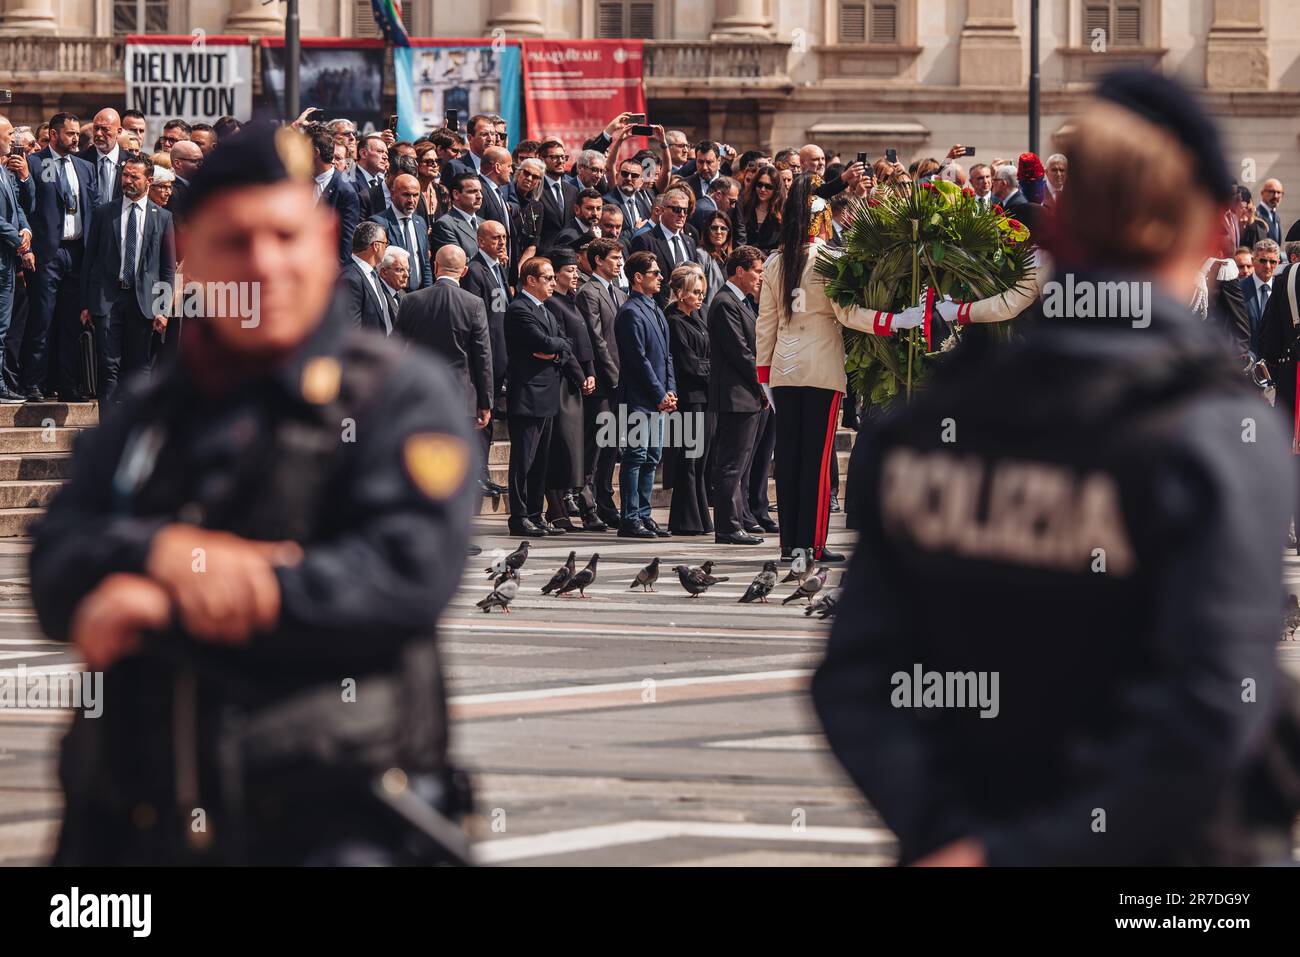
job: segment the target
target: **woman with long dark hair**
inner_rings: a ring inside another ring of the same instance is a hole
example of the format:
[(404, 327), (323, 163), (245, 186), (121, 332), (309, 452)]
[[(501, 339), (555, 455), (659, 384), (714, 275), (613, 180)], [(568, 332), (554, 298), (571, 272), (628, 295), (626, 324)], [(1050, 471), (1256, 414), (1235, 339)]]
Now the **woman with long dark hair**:
[(725, 264), (733, 249), (733, 240), (730, 216), (719, 211), (715, 211), (705, 220), (697, 246), (696, 258), (702, 269), (707, 285), (702, 309), (706, 312), (711, 304), (715, 293), (726, 283)]
[(765, 264), (756, 331), (756, 350), (759, 382), (770, 384), (776, 418), (775, 473), (780, 514), (779, 530), (782, 558), (791, 558), (795, 549), (803, 549), (809, 560), (838, 561), (844, 558), (826, 547), (830, 510), (830, 467), (840, 403), (847, 389), (842, 325), (874, 334), (890, 328), (891, 315), (880, 325), (877, 311), (839, 305), (827, 297), (823, 281), (813, 267), (831, 232), (831, 214), (828, 201), (814, 194), (821, 178), (809, 172), (795, 178), (782, 212), (779, 250)]
[(780, 174), (773, 164), (764, 163), (759, 165), (750, 180), (743, 197), (741, 212), (745, 221), (747, 243), (765, 252), (771, 252), (778, 244), (780, 239), (781, 213), (785, 198), (785, 191)]

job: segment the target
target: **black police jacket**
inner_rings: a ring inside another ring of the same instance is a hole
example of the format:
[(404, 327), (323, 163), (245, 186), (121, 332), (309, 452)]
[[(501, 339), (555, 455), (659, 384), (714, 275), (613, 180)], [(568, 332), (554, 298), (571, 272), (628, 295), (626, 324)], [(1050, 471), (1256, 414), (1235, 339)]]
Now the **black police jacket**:
[(1245, 385), (1214, 334), (1176, 302), (1156, 296), (1145, 329), (1122, 320), (1026, 318), (1023, 340), (966, 354), (961, 346), (913, 403), (864, 433), (866, 462), (853, 478), (863, 508), (861, 533), (826, 654), (812, 685), (815, 706), (836, 756), (900, 841), (903, 864), (965, 836), (982, 840), (992, 865), (1133, 864), (1222, 861), (1228, 853), (1213, 843), (1229, 796), (1277, 708), (1275, 650), (1282, 606), (1281, 556), (1294, 487), (1294, 468), (1276, 419)]
[(407, 351), (334, 315), (326, 320), (288, 364), (218, 400), (198, 393), (178, 363), (144, 386), (137, 381), (126, 402), (78, 440), (70, 479), (34, 533), (30, 581), (41, 625), (50, 637), (67, 641), (72, 614), (83, 597), (113, 572), (142, 573), (154, 532), (178, 520), (261, 540), (293, 539), (304, 546), (302, 563), (278, 570), (282, 608), (277, 627), (242, 647), (216, 647), (176, 633), (149, 641), (143, 652), (111, 666), (104, 677), (105, 706), (99, 719), (78, 718), (65, 747), (62, 772), (69, 802), (65, 828), (102, 816), (127, 820), (138, 806), (185, 809), (174, 756), (175, 696), (183, 674), (197, 676), (194, 735), (179, 746), (197, 750), (197, 799), (218, 818), (227, 784), (219, 746), (230, 715), (254, 725), (268, 715), (281, 741), (257, 745), (268, 763), (311, 765), (355, 778), (396, 765), (413, 773), (446, 773), (446, 710), (433, 624), (456, 588), (466, 552), (476, 463), (458, 389), (441, 361), (418, 350)]

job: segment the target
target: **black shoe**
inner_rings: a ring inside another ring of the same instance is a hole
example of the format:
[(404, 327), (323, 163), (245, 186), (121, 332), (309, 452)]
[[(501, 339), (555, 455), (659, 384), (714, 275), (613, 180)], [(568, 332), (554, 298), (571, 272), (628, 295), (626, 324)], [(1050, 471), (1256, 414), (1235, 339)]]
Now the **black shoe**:
[(501, 494), (497, 487), (492, 483), (481, 480), (479, 482), (479, 487), (482, 494), (497, 497)]
[(764, 543), (764, 539), (760, 537), (752, 535), (746, 532), (734, 532), (725, 534), (715, 534), (715, 543), (719, 544), (740, 545), (756, 545)]
[(612, 528), (619, 528), (622, 523), (621, 516), (617, 509), (611, 508), (604, 506), (597, 506), (596, 512), (596, 516), (608, 526)]
[(581, 517), (582, 511), (573, 493), (569, 493), (563, 497), (563, 501), (566, 511), (568, 517), (572, 518)]
[(37, 402), (39, 403), (47, 401), (45, 397), (38, 387), (31, 387), (22, 395), (25, 402)]
[(816, 560), (819, 562), (841, 562), (845, 560), (845, 555), (833, 551), (827, 546), (823, 546), (821, 553)]
[(590, 532), (602, 532), (607, 531), (609, 527), (605, 522), (598, 518), (593, 514), (583, 518), (582, 530)]
[(531, 520), (526, 518), (521, 520), (511, 519), (508, 523), (508, 528), (512, 536), (537, 537), (545, 537), (548, 533), (543, 529), (534, 524)]
[(744, 530), (751, 534), (759, 534), (767, 530), (758, 522), (753, 523), (748, 523), (744, 525)]
[(775, 534), (779, 533), (779, 526), (769, 518), (770, 519), (762, 519), (758, 520), (758, 524), (761, 528), (763, 532), (770, 534)]
[(579, 531), (568, 517), (564, 517), (554, 520), (550, 524), (554, 527), (566, 532), (574, 532)]
[(841, 507), (838, 498), (837, 494), (831, 494), (829, 502), (829, 511), (832, 513), (837, 513), (841, 511)]
[(481, 554), (482, 548), (474, 544), (470, 544), (468, 547), (468, 556), (471, 557)]
[(540, 529), (546, 536), (559, 536), (565, 534), (565, 529), (555, 524), (549, 522), (533, 520), (533, 524)]
[(653, 539), (658, 537), (654, 532), (647, 528), (639, 521), (633, 521), (620, 525), (618, 533), (618, 537), (640, 538), (649, 538)]
[(485, 484), (493, 495), (503, 495), (507, 493), (508, 489), (507, 487), (489, 480)]
[(643, 526), (659, 537), (664, 538), (671, 537), (672, 533), (666, 528), (659, 526), (652, 518), (642, 520)]
[(0, 404), (22, 404), (25, 400), (23, 396), (12, 391), (4, 386), (0, 385)]

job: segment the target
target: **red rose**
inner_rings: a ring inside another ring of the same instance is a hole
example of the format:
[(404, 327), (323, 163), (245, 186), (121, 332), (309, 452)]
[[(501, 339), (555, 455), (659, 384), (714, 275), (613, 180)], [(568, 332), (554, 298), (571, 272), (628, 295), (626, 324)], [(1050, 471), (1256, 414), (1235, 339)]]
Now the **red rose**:
[(1010, 218), (1008, 221), (1008, 225), (1014, 230), (1018, 230), (1022, 227), (1022, 223), (1014, 218)]
[(1004, 211), (1003, 207), (999, 204), (994, 204), (992, 210), (995, 214), (999, 215), (1003, 215)]
[(962, 189), (962, 194), (966, 196), (975, 196), (974, 192), (972, 188), (968, 186)]

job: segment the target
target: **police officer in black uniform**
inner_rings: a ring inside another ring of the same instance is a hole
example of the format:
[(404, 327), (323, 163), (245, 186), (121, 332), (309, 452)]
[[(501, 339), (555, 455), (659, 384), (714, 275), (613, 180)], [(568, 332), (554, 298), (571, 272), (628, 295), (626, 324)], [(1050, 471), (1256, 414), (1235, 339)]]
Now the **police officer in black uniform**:
[(1182, 88), (1157, 74), (1109, 76), (1076, 122), (1052, 279), (1104, 292), (1103, 282), (1137, 281), (1129, 307), (1108, 318), (1082, 318), (1085, 308), (1037, 308), (1012, 342), (967, 353), (960, 345), (926, 391), (869, 435), (871, 458), (859, 491), (868, 508), (824, 661), (812, 682), (815, 705), (834, 753), (899, 840), (901, 864), (1004, 865), (1233, 863), (1290, 856), (1285, 814), (1267, 826), (1244, 815), (1247, 767), (1279, 714), (1279, 678), (1274, 656), (1282, 609), (1281, 554), (1294, 473), (1278, 423), (1244, 384), (1213, 332), (1186, 310), (1200, 265), (1214, 249), (1230, 183), (1215, 128)]
[(78, 442), (71, 478), (35, 534), (30, 579), (40, 623), (50, 637), (75, 643), (90, 669), (105, 671), (103, 716), (77, 719), (63, 746), (60, 772), (67, 804), (56, 859), (60, 864), (317, 863), (415, 864), (463, 860), (467, 848), (455, 820), (467, 810), (468, 792), (447, 759), (447, 716), (433, 624), (458, 584), (466, 550), (477, 463), (453, 380), (438, 359), (352, 326), (334, 307), (337, 226), (329, 210), (314, 203), (309, 143), (295, 130), (255, 124), (220, 144), (194, 179), (178, 241), (204, 315), (193, 323), (174, 364), (150, 381), (134, 383), (127, 400)]

